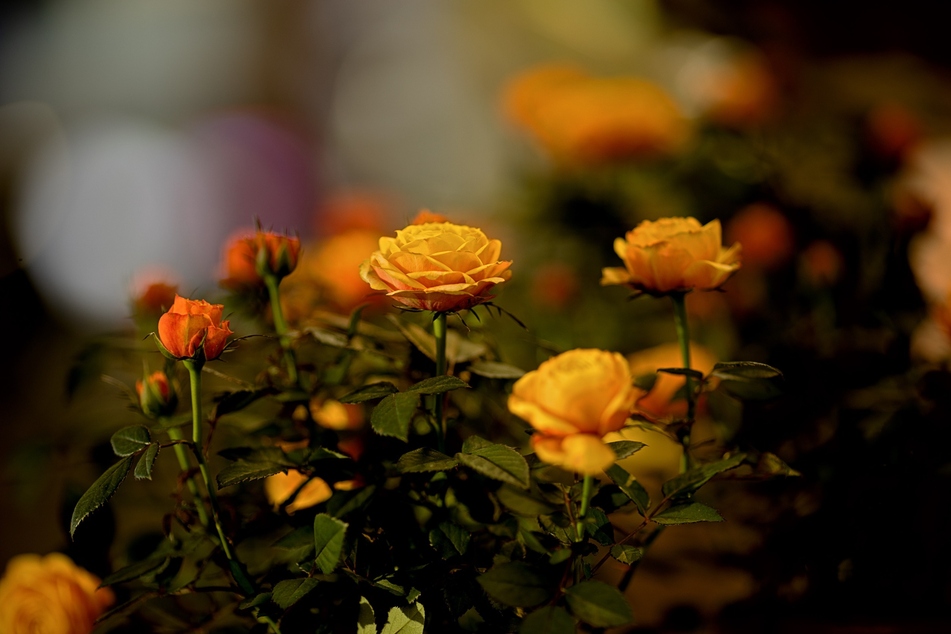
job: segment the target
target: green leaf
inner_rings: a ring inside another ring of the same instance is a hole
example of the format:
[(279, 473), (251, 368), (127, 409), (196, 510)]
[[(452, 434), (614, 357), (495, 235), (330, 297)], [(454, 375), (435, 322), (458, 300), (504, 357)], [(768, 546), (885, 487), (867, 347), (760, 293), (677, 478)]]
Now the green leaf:
[(77, 527), (88, 515), (101, 506), (111, 497), (128, 474), (133, 461), (133, 456), (127, 456), (105, 471), (80, 498), (75, 507), (70, 522), (70, 535), (73, 536)]
[(780, 371), (766, 364), (751, 362), (726, 362), (716, 364), (711, 372), (711, 376), (721, 379), (720, 387), (740, 399), (753, 400), (765, 400), (779, 397), (783, 392), (782, 386), (784, 377)]
[(387, 616), (387, 621), (381, 633), (382, 634), (423, 634), (425, 622), (425, 611), (422, 605), (418, 603), (414, 603), (406, 607), (396, 606), (390, 609)]
[(322, 513), (315, 516), (314, 523), (314, 542), (316, 553), (315, 561), (319, 569), (325, 574), (330, 574), (337, 567), (343, 548), (345, 534), (348, 524), (329, 515)]
[(517, 367), (507, 364), (496, 362), (483, 361), (472, 363), (468, 368), (471, 373), (488, 378), (497, 379), (518, 379), (527, 372)]
[(462, 464), (490, 478), (527, 489), (529, 485), (529, 468), (525, 458), (514, 449), (505, 445), (495, 444), (473, 436), (465, 441), (462, 452), (456, 454), (455, 458)]
[(134, 470), (134, 475), (136, 479), (146, 479), (151, 480), (152, 469), (160, 449), (159, 443), (151, 443), (145, 453), (139, 460)]
[(526, 617), (518, 630), (519, 634), (572, 634), (576, 633), (575, 621), (564, 608), (555, 606), (545, 606), (533, 612)]
[(434, 472), (444, 471), (455, 468), (458, 464), (457, 460), (430, 448), (422, 447), (402, 455), (399, 459), (396, 465), (397, 469), (402, 473), (411, 473)]
[(338, 399), (340, 403), (358, 403), (385, 397), (399, 391), (397, 387), (389, 382), (378, 382), (361, 387), (356, 390), (345, 395)]
[(624, 494), (633, 501), (638, 511), (642, 516), (646, 515), (647, 511), (650, 507), (650, 498), (648, 493), (635, 477), (618, 465), (616, 463), (604, 471), (618, 486)]
[(314, 546), (313, 530), (310, 526), (301, 526), (275, 541), (272, 546), (276, 548), (288, 550), (295, 550), (306, 547), (309, 548)]
[(693, 493), (715, 476), (720, 473), (739, 466), (744, 460), (746, 455), (741, 453), (719, 461), (699, 466), (679, 475), (663, 484), (662, 489), (664, 496), (672, 498), (685, 496)]
[(557, 580), (521, 562), (508, 562), (493, 566), (490, 570), (480, 576), (477, 580), (491, 597), (500, 603), (514, 607), (533, 607), (549, 599), (552, 595), (552, 582)]
[(587, 532), (589, 534), (602, 545), (606, 546), (615, 543), (613, 528), (605, 513), (598, 508), (592, 507), (588, 509), (588, 514), (582, 519), (582, 524)]
[(590, 580), (569, 587), (565, 592), (566, 601), (571, 612), (581, 620), (595, 627), (611, 627), (624, 625), (632, 621), (633, 617), (628, 603), (618, 589), (600, 581)]
[(373, 410), (371, 414), (371, 425), (374, 431), (380, 435), (394, 437), (404, 441), (408, 441), (410, 424), (414, 415), (418, 409), (420, 397), (418, 393), (410, 392), (392, 394), (384, 398)]
[(261, 592), (239, 603), (238, 608), (242, 610), (247, 610), (262, 606), (272, 599), (272, 594), (269, 592)]
[(298, 578), (280, 581), (273, 588), (271, 595), (272, 600), (281, 608), (286, 610), (315, 589), (319, 582), (316, 578)]
[(274, 388), (266, 388), (255, 390), (239, 390), (224, 393), (216, 397), (216, 404), (211, 418), (215, 420), (227, 414), (242, 410), (255, 401), (274, 392)]
[(357, 626), (357, 634), (377, 634), (374, 610), (369, 602), (365, 597), (361, 596), (359, 603), (359, 608)]
[(441, 522), (437, 529), (441, 534), (445, 536), (454, 549), (459, 555), (464, 554), (468, 546), (470, 538), (470, 533), (452, 522)]
[(714, 508), (696, 502), (684, 504), (672, 506), (659, 513), (652, 518), (656, 523), (664, 525), (673, 525), (702, 522), (719, 522), (724, 520)]
[(123, 428), (114, 433), (111, 439), (111, 443), (114, 453), (120, 457), (130, 456), (146, 448), (151, 443), (151, 435), (148, 427), (138, 425)]
[(496, 496), (503, 506), (515, 513), (529, 517), (534, 517), (554, 511), (555, 507), (542, 500), (532, 496), (530, 491), (515, 487), (505, 484), (496, 491)]
[(703, 381), (703, 374), (697, 370), (693, 369), (676, 367), (671, 368), (660, 368), (655, 371), (658, 373), (662, 373), (693, 378), (698, 381)]
[(470, 387), (467, 383), (454, 376), (443, 375), (429, 378), (419, 382), (410, 387), (407, 391), (422, 394), (431, 395), (440, 394), (457, 389)]
[(641, 442), (635, 441), (622, 440), (608, 443), (606, 444), (615, 452), (617, 460), (621, 460), (630, 456), (644, 448), (646, 444)]
[(225, 467), (216, 477), (218, 488), (220, 489), (240, 483), (264, 478), (282, 472), (289, 470), (286, 464), (270, 462), (272, 463), (240, 460)]
[(133, 563), (123, 567), (102, 579), (100, 586), (108, 586), (129, 581), (143, 577), (152, 573), (168, 563), (168, 557), (164, 555), (156, 556), (153, 555), (147, 559)]
[(629, 565), (641, 559), (644, 554), (644, 548), (621, 544), (613, 546), (610, 552), (612, 557), (621, 563)]

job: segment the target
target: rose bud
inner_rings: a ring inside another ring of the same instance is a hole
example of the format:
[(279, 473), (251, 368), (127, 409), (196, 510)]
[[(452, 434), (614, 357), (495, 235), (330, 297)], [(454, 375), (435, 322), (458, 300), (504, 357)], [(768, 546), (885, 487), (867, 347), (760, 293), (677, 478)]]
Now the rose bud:
[(299, 260), (301, 247), (299, 239), (270, 232), (258, 231), (253, 238), (255, 270), (262, 279), (270, 274), (280, 279), (284, 278), (296, 268)]
[(144, 376), (142, 380), (136, 380), (135, 387), (139, 400), (139, 404), (143, 412), (148, 418), (153, 419), (172, 414), (177, 406), (177, 396), (171, 388), (167, 375), (162, 371), (156, 371), (149, 375)]
[(202, 300), (191, 300), (176, 295), (173, 305), (158, 321), (158, 341), (161, 345), (160, 349), (170, 358), (205, 361), (218, 358), (227, 346), (227, 338), (233, 333), (229, 326), (229, 321), (222, 321), (223, 306)]

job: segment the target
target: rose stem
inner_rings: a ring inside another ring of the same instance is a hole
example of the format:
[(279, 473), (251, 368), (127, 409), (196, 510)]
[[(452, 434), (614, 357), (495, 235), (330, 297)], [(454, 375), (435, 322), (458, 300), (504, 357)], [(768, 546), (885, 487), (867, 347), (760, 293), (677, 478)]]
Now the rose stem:
[(576, 536), (576, 541), (579, 542), (583, 540), (583, 529), (580, 524), (580, 521), (583, 520), (587, 513), (590, 499), (593, 481), (593, 476), (589, 475), (585, 475), (583, 479), (583, 483), (581, 503), (580, 509), (578, 513), (578, 522), (575, 526)]
[[(675, 293), (670, 296), (674, 306), (674, 318), (684, 369), (691, 369), (690, 347), (688, 325), (685, 303), (685, 293)], [(691, 460), (689, 452), (691, 427), (694, 421), (695, 408), (692, 377), (685, 375), (685, 390), (688, 409), (685, 432), (681, 436), (684, 452), (681, 464), (681, 473), (690, 468)]]
[[(202, 417), (201, 406), (201, 368), (204, 361), (187, 359), (183, 361), (189, 373), (190, 381), (192, 408), (193, 430), (192, 438), (194, 451), (207, 492), (212, 516), (224, 554), (231, 564), (229, 568), (239, 587), (248, 594), (255, 592), (254, 586), (245, 575), (241, 565), (235, 556), (225, 535), (219, 519), (220, 515), (218, 508), (217, 497), (210, 476), (204, 456), (201, 428)], [(266, 615), (260, 615), (255, 609), (255, 615), (258, 620), (267, 623), (274, 634), (280, 634), (280, 630), (275, 622)]]
[[(196, 509), (199, 520), (203, 527), (209, 528), (209, 519), (203, 503), (196, 482), (191, 474), (186, 479), (186, 484), (196, 504)], [(192, 469), (184, 445), (175, 443), (173, 448), (182, 471), (186, 474)], [(182, 440), (183, 436), (180, 430), (176, 427), (168, 427), (168, 431), (169, 437), (173, 440)], [(164, 419), (160, 419), (160, 422), (164, 423)]]
[(263, 276), (268, 290), (274, 325), (283, 351), (289, 378), (293, 384), (298, 385), (299, 380), (295, 355), (291, 347), (288, 335), (288, 327), (283, 315), (283, 311), (280, 303), (279, 286), (280, 281), (277, 276), (268, 274)]
[[(437, 312), (434, 317), (433, 324), (433, 329), (436, 345), (436, 376), (446, 375), (446, 349), (447, 327), (447, 317), (445, 312)], [(433, 412), (436, 426), (438, 447), (439, 451), (445, 451), (446, 426), (443, 417), (443, 404), (444, 394), (436, 394), (433, 401)]]

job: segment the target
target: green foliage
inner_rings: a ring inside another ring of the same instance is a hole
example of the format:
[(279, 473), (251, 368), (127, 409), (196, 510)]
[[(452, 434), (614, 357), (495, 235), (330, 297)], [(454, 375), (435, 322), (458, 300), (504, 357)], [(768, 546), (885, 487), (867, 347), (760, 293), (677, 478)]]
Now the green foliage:
[(151, 441), (151, 435), (147, 427), (136, 425), (123, 428), (113, 434), (110, 441), (112, 447), (115, 454), (120, 457), (124, 457), (132, 455), (146, 448)]
[(647, 512), (650, 507), (650, 498), (648, 493), (640, 483), (629, 473), (617, 464), (615, 464), (604, 471), (618, 486), (625, 495), (634, 503), (640, 514), (646, 516)]
[(462, 452), (456, 454), (456, 460), (463, 465), (472, 469), (487, 477), (523, 488), (528, 488), (529, 482), (529, 467), (524, 458), (516, 451), (510, 447), (490, 442), (472, 435), (464, 444)]
[(615, 627), (630, 623), (633, 618), (630, 607), (618, 589), (600, 581), (590, 580), (569, 587), (565, 592), (565, 598), (571, 613), (583, 621), (595, 627)]
[(728, 458), (712, 463), (699, 466), (679, 475), (663, 484), (662, 493), (669, 498), (676, 498), (688, 496), (698, 489), (719, 473), (735, 468), (744, 462), (746, 454), (737, 454)]
[(549, 599), (553, 595), (552, 578), (540, 570), (529, 566), (521, 562), (507, 562), (494, 566), (479, 577), (478, 581), (491, 597), (502, 604), (515, 607), (533, 607)]
[(575, 621), (564, 608), (556, 606), (546, 606), (536, 610), (528, 615), (523, 621), (519, 629), (519, 634), (574, 634), (576, 630)]
[(672, 525), (703, 522), (719, 522), (724, 520), (715, 509), (700, 503), (693, 502), (689, 503), (674, 505), (667, 508), (652, 517), (656, 523), (664, 525)]
[(83, 495), (75, 506), (70, 522), (70, 536), (74, 535), (77, 527), (87, 516), (108, 501), (128, 474), (134, 458), (130, 454), (105, 471), (90, 487)]
[(134, 470), (134, 475), (136, 479), (144, 479), (151, 480), (152, 470), (161, 446), (157, 443), (151, 443), (139, 460)]
[(378, 435), (394, 437), (406, 442), (409, 438), (410, 423), (419, 406), (420, 396), (417, 392), (401, 392), (392, 394), (384, 398), (374, 409), (371, 415), (371, 426)]
[(306, 596), (315, 589), (319, 583), (318, 579), (304, 577), (306, 578), (290, 579), (278, 582), (274, 587), (271, 593), (271, 600), (281, 608), (286, 610)]
[(387, 621), (380, 634), (423, 634), (425, 622), (425, 611), (422, 605), (418, 603), (414, 603), (407, 607), (396, 606), (390, 609), (387, 615)]
[(444, 471), (455, 468), (458, 464), (457, 460), (430, 448), (422, 447), (407, 453), (400, 457), (396, 465), (401, 473), (412, 473), (435, 472)]
[(775, 398), (781, 395), (783, 391), (783, 376), (780, 371), (766, 364), (751, 362), (722, 362), (716, 364), (711, 372), (711, 376), (719, 378), (721, 382), (721, 387), (735, 397), (746, 400), (765, 400)]
[(348, 524), (326, 514), (317, 514), (314, 520), (314, 543), (316, 555), (315, 559), (317, 567), (325, 574), (329, 574), (336, 569), (343, 549), (344, 539)]

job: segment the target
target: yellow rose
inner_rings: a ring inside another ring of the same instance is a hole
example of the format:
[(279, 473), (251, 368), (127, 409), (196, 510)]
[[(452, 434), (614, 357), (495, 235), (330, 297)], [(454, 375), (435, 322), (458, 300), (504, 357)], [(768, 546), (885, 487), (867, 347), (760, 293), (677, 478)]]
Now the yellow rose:
[(623, 427), (636, 400), (644, 393), (633, 386), (628, 362), (620, 354), (592, 349), (576, 349), (551, 358), (518, 380), (508, 401), (509, 410), (529, 423), (537, 432), (532, 439), (533, 448), (541, 460), (586, 475), (596, 475), (615, 461), (615, 454), (602, 440), (604, 435)]
[(470, 308), (493, 298), (489, 293), (494, 286), (511, 278), (510, 261), (499, 261), (501, 246), (500, 240), (489, 240), (480, 229), (446, 222), (411, 225), (396, 232), (396, 238), (382, 237), (379, 241), (379, 250), (361, 265), (360, 276), (375, 290), (385, 290), (388, 296), (409, 307), (437, 312), (451, 312)]
[(603, 268), (601, 285), (624, 284), (641, 291), (657, 295), (695, 290), (713, 290), (720, 286), (740, 268), (740, 243), (735, 244), (727, 249), (722, 246), (721, 227), (718, 219), (702, 226), (695, 218), (664, 218), (656, 221), (645, 220), (623, 238), (616, 238), (614, 245), (615, 251), (624, 262), (625, 268)]
[(326, 501), (332, 496), (332, 491), (327, 482), (320, 478), (312, 478), (297, 470), (291, 470), (287, 473), (279, 473), (268, 477), (264, 482), (265, 493), (270, 503), (276, 508), (283, 504), (303, 483), (303, 487), (291, 503), (287, 505), (286, 510), (290, 514), (302, 509), (308, 508)]
[(32, 554), (19, 555), (10, 560), (0, 584), (0, 631), (4, 634), (87, 634), (93, 630), (94, 621), (116, 600), (113, 592), (107, 588), (98, 588), (100, 580), (89, 572), (77, 566), (65, 555), (54, 553), (42, 557)]

